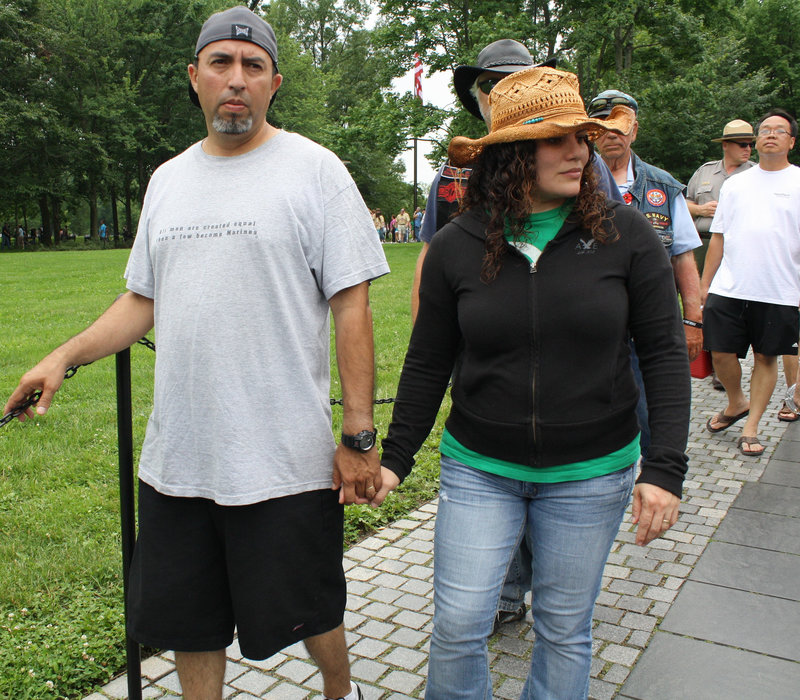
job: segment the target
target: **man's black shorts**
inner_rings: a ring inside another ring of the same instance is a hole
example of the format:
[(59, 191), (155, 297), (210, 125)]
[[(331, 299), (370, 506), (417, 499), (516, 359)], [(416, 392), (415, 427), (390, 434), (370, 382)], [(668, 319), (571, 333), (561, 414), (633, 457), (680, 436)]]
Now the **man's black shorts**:
[(338, 502), (338, 492), (328, 489), (309, 492), (244, 506), (221, 506), (207, 499), (168, 497), (139, 481), (139, 532), (130, 573), (128, 623), (130, 636), (143, 645), (180, 651), (212, 651), (226, 648), (232, 641), (235, 626), (243, 656), (261, 660), (300, 640), (332, 630), (342, 623), (346, 600), (346, 584), (342, 566), (343, 508)]
[(715, 352), (734, 353), (740, 358), (744, 358), (751, 344), (755, 352), (769, 356), (797, 354), (800, 324), (797, 307), (737, 299), (709, 293), (703, 312), (704, 345), (706, 349)]

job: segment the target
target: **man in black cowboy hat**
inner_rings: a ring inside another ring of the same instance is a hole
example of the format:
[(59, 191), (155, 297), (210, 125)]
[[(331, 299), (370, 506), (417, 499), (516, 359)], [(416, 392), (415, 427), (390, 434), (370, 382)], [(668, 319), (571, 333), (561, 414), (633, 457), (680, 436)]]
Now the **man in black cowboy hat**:
[[(227, 649), (237, 629), (239, 649), (246, 658), (263, 659), (302, 639), (322, 672), (323, 697), (358, 700), (362, 694), (351, 681), (343, 624), (347, 587), (342, 566), (343, 504), (377, 502), (382, 480), (373, 424), (373, 340), (368, 298), (368, 280), (389, 272), (368, 211), (346, 168), (331, 152), (301, 136), (277, 129), (266, 120), (270, 103), (281, 84), (276, 38), (270, 25), (242, 5), (211, 16), (202, 27), (188, 71), (191, 100), (203, 110), (207, 137), (160, 167), (150, 180), (126, 274), (128, 290), (91, 327), (60, 346), (25, 375), (5, 406), (7, 412), (41, 389), (36, 414), (45, 414), (68, 366), (88, 363), (127, 347), (155, 326), (158, 345), (153, 407), (139, 462), (139, 531), (131, 569), (127, 606), (129, 636), (148, 646), (173, 650), (185, 698), (221, 700)], [(329, 402), (329, 313), (336, 324), (336, 351), (344, 396), (341, 444), (332, 435)]]

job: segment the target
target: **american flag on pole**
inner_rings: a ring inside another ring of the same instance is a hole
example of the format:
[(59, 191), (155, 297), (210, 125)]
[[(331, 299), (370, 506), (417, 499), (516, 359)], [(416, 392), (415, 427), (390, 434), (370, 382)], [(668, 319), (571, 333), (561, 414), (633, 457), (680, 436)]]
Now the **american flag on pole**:
[(414, 97), (419, 98), (421, 102), (423, 101), (422, 92), (422, 79), (423, 67), (418, 53), (414, 53)]

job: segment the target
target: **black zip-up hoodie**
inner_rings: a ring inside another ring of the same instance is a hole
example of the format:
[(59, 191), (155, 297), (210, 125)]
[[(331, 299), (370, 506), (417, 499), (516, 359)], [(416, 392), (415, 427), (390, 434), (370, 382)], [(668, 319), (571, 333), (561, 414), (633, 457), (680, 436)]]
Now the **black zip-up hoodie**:
[(635, 411), (638, 395), (630, 365), (629, 337), (634, 337), (647, 393), (652, 441), (639, 481), (657, 485), (679, 496), (688, 461), (684, 452), (688, 435), (691, 387), (687, 353), (670, 261), (652, 227), (637, 210), (609, 202), (610, 217), (605, 226), (618, 232), (617, 239), (598, 244), (571, 214), (533, 267), (515, 248), (508, 251), (496, 279), (488, 285), (479, 279), (485, 248), (486, 218), (469, 211), (439, 230), (428, 250), (422, 273), (419, 310), (400, 379), (392, 421), (383, 444), (382, 463), (402, 479), (411, 471), (415, 455), (431, 430), (452, 373), (452, 409), (445, 426), (462, 445), (484, 455), (540, 469), (604, 456), (629, 444), (639, 431)]

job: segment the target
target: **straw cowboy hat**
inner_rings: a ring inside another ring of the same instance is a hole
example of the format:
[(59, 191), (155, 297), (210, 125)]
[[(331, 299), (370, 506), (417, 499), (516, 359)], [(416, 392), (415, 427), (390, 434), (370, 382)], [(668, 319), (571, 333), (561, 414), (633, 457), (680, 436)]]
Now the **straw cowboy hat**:
[(737, 119), (729, 122), (724, 126), (722, 137), (711, 139), (712, 142), (720, 142), (730, 140), (745, 140), (754, 142), (755, 138), (752, 125), (745, 121)]
[(537, 67), (511, 73), (496, 85), (489, 96), (492, 118), (491, 130), (487, 136), (479, 139), (471, 139), (459, 136), (452, 139), (448, 151), (450, 161), (457, 166), (464, 166), (475, 162), (485, 146), (490, 144), (557, 137), (578, 131), (585, 131), (592, 141), (606, 131), (617, 131), (625, 134), (629, 133), (636, 119), (635, 112), (628, 107), (620, 105), (614, 107), (607, 119), (593, 119), (588, 117), (580, 95), (578, 79), (574, 74), (549, 67)]

